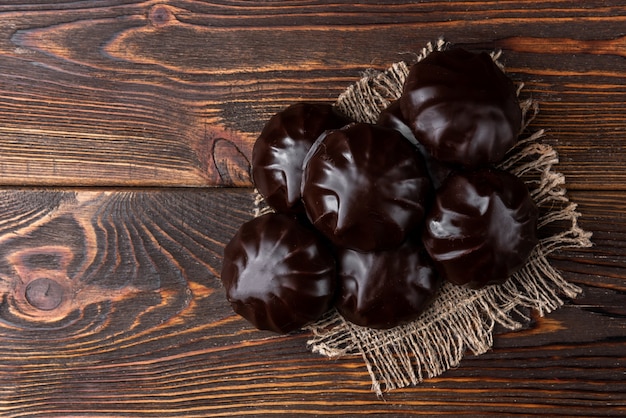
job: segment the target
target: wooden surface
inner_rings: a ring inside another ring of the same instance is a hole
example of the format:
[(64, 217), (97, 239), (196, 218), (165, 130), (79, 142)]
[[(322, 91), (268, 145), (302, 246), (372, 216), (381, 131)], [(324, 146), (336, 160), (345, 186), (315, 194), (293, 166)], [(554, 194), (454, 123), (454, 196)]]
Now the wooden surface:
[[(626, 416), (626, 38), (626, 3), (618, 1), (411, 2), (407, 1), (148, 1), (116, 0), (80, 1), (0, 1), (0, 417), (126, 416), (130, 417), (284, 415), (463, 415)], [(248, 162), (253, 141), (268, 116), (299, 99), (331, 102), (368, 68), (381, 69), (410, 55), (438, 36), (476, 50), (504, 49), (504, 62), (514, 80), (525, 82), (527, 93), (539, 101), (542, 109), (532, 127), (548, 129), (546, 140), (558, 150), (571, 199), (579, 204), (582, 226), (593, 233), (593, 249), (560, 251), (551, 258), (567, 279), (583, 287), (584, 295), (519, 332), (498, 335), (493, 350), (479, 357), (468, 355), (459, 367), (418, 386), (390, 392), (381, 400), (370, 391), (370, 379), (359, 357), (329, 360), (307, 351), (307, 334), (280, 336), (254, 330), (228, 308), (218, 279), (223, 246), (241, 223), (250, 218), (252, 205)]]

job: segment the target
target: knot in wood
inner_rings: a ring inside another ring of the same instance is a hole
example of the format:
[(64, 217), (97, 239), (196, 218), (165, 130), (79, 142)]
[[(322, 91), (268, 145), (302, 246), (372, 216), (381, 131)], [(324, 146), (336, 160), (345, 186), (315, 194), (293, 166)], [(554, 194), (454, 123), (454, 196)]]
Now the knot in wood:
[(163, 26), (171, 22), (174, 18), (174, 17), (170, 9), (165, 5), (156, 5), (152, 7), (149, 13), (149, 20), (151, 25), (159, 27), (159, 26)]
[(25, 289), (25, 298), (29, 304), (38, 309), (48, 311), (53, 310), (60, 306), (63, 301), (65, 294), (64, 287), (55, 280), (48, 278), (39, 278), (30, 282)]

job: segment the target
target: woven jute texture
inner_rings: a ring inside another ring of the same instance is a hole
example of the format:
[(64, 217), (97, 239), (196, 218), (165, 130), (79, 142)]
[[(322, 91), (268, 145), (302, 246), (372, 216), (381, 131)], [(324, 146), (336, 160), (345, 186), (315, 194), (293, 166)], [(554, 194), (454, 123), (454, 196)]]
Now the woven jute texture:
[[(546, 257), (557, 249), (591, 247), (591, 234), (580, 228), (577, 221), (580, 215), (566, 193), (564, 176), (553, 169), (559, 160), (556, 151), (548, 145), (540, 143), (545, 131), (529, 131), (528, 125), (538, 111), (537, 102), (519, 99), (525, 119), (519, 140), (500, 167), (519, 176), (526, 184), (540, 211), (538, 231), (541, 238), (525, 266), (504, 284), (491, 286), (478, 290), (467, 289), (447, 283), (427, 310), (414, 322), (387, 330), (368, 329), (347, 322), (334, 310), (307, 328), (313, 334), (308, 344), (312, 351), (331, 358), (357, 354), (362, 357), (372, 380), (372, 390), (380, 395), (385, 391), (420, 383), (423, 379), (438, 376), (450, 368), (457, 367), (466, 353), (481, 354), (492, 348), (494, 329), (497, 323), (509, 330), (519, 329), (530, 320), (529, 312), (533, 310), (542, 316), (562, 306), (565, 298), (574, 298), (582, 291), (576, 286), (567, 282)], [(411, 63), (397, 62), (384, 72), (370, 72), (347, 89), (337, 100), (336, 107), (357, 122), (375, 122), (380, 112), (400, 96)], [(448, 48), (447, 42), (440, 40), (427, 46), (415, 56), (413, 61), (419, 61), (433, 51)], [(255, 216), (268, 210), (259, 196), (255, 206)], [(491, 55), (499, 66), (499, 54), (495, 53)]]

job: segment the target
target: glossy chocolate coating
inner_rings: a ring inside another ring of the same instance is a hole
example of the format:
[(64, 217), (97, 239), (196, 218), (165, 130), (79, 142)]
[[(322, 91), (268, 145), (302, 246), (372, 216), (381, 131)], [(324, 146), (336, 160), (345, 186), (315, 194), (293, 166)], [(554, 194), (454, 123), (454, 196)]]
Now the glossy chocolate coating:
[(254, 145), (252, 153), (252, 176), (256, 188), (270, 206), (277, 211), (284, 213), (295, 213), (303, 211), (300, 199), (300, 188), (302, 172), (302, 163), (308, 151), (317, 138), (326, 130), (340, 128), (347, 124), (348, 120), (336, 113), (332, 105), (328, 104), (303, 103), (293, 104), (272, 117), (266, 124)]
[(525, 264), (530, 253), (537, 243), (536, 231), (538, 211), (524, 183), (514, 175), (507, 172), (493, 169), (483, 169), (475, 171), (455, 174), (448, 178), (438, 191), (433, 206), (426, 218), (426, 226), (423, 233), (423, 243), (434, 262), (437, 269), (443, 278), (453, 283), (474, 288), (480, 288), (489, 284), (502, 283)]
[(411, 143), (416, 146), (423, 149), (423, 147), (415, 137), (405, 120), (402, 114), (399, 100), (396, 100), (384, 109), (380, 113), (376, 123), (378, 125), (397, 130)]
[(415, 136), (435, 158), (441, 161), (471, 168), (499, 162), (514, 145), (521, 128), (521, 112), (517, 98), (515, 86), (486, 53), (474, 54), (460, 48), (446, 51), (431, 53), (423, 60), (413, 65), (406, 80), (400, 102), (402, 114)]
[(336, 272), (334, 256), (315, 231), (304, 226), (288, 215), (270, 213), (256, 218), (243, 224), (225, 248), (221, 279), (226, 291), (227, 298), (235, 312), (242, 316), (259, 329), (285, 333), (295, 330), (317, 319), (332, 306), (332, 300), (335, 292)]
[(331, 132), (313, 146), (305, 161), (302, 188), (302, 197), (307, 215), (311, 222), (336, 245), (362, 251), (372, 251), (396, 247), (403, 241), (407, 233), (423, 220), (425, 209), (432, 187), (422, 159), (416, 149), (397, 131), (375, 125), (358, 123)]
[(424, 311), (440, 287), (441, 280), (435, 271), (425, 250), (408, 241), (398, 248), (386, 251), (364, 253), (347, 249), (340, 252), (338, 259), (338, 295), (335, 307), (345, 319), (355, 324), (371, 328), (386, 329), (414, 320)]
[(377, 121), (377, 125), (394, 129), (398, 131), (410, 142), (418, 149), (423, 158), (434, 188), (438, 189), (447, 176), (451, 174), (457, 167), (440, 161), (434, 158), (415, 137), (408, 125), (407, 125), (401, 112), (400, 103), (397, 99), (381, 112)]

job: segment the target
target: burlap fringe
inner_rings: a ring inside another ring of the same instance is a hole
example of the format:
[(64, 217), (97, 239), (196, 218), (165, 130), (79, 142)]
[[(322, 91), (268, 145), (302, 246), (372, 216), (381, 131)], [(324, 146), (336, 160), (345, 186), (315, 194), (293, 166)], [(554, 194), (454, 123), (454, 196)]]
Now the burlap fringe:
[[(567, 282), (545, 257), (561, 248), (579, 248), (591, 246), (591, 234), (581, 229), (577, 221), (580, 215), (566, 195), (564, 176), (552, 170), (558, 162), (557, 153), (551, 146), (537, 142), (544, 136), (543, 130), (525, 135), (526, 129), (538, 111), (537, 103), (531, 100), (521, 102), (524, 117), (523, 130), (518, 144), (500, 166), (524, 179), (541, 211), (538, 227), (540, 231), (556, 231), (543, 238), (535, 249), (525, 267), (504, 284), (474, 291), (446, 283), (428, 310), (412, 323), (387, 330), (376, 330), (360, 327), (347, 322), (335, 311), (331, 311), (324, 318), (306, 328), (313, 334), (308, 344), (312, 351), (330, 357), (361, 354), (372, 380), (372, 390), (379, 395), (386, 391), (420, 383), (423, 379), (437, 376), (458, 365), (468, 350), (476, 355), (486, 352), (493, 345), (493, 333), (496, 323), (510, 330), (518, 329), (531, 319), (527, 315), (528, 309), (532, 309), (542, 316), (563, 305), (563, 297), (574, 298), (581, 292), (580, 288)], [(402, 87), (410, 65), (399, 61), (383, 72), (367, 75), (346, 90), (337, 100), (336, 107), (355, 121), (375, 123), (380, 112), (400, 96)], [(445, 49), (448, 45), (442, 39), (433, 44), (428, 44), (416, 57), (417, 62), (433, 51)], [(255, 216), (270, 211), (259, 197), (255, 203)], [(491, 55), (497, 63), (499, 52)]]

